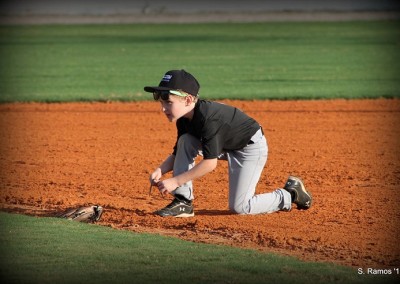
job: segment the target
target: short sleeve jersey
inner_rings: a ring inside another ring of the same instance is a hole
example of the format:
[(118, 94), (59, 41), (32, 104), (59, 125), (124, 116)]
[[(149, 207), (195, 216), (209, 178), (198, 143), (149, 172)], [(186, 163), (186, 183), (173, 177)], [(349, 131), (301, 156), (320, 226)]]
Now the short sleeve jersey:
[[(235, 107), (216, 102), (204, 100), (198, 100), (195, 106), (192, 120), (183, 117), (177, 120), (176, 124), (178, 133), (177, 142), (181, 135), (188, 133), (198, 138), (201, 142), (204, 159), (210, 159), (217, 158), (223, 151), (236, 150), (240, 149), (246, 146), (254, 134), (259, 130), (260, 126), (254, 119)], [(176, 141), (173, 154), (176, 155), (177, 147)]]

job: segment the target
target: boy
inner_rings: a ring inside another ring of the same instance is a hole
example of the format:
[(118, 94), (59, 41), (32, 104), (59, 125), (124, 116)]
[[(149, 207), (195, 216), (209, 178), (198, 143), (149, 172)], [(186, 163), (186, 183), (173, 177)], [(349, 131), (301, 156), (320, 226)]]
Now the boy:
[[(287, 211), (291, 210), (292, 203), (296, 204), (298, 209), (309, 209), (312, 203), (312, 197), (299, 178), (290, 176), (283, 188), (270, 193), (255, 195), (255, 190), (265, 164), (267, 160), (268, 149), (262, 128), (255, 120), (236, 108), (219, 103), (199, 99), (200, 84), (192, 75), (184, 70), (171, 70), (165, 74), (158, 86), (145, 86), (144, 91), (153, 93), (154, 99), (160, 102), (164, 113), (170, 122), (176, 122), (177, 132), (177, 139), (172, 153), (164, 161), (150, 176), (151, 186), (156, 185), (162, 194), (170, 193), (174, 196), (174, 200), (164, 208), (155, 212), (158, 216), (189, 217), (194, 216), (193, 203), (194, 198), (192, 181), (214, 170), (218, 159), (228, 160), (229, 169), (229, 209), (233, 212), (239, 214), (251, 214), (270, 213), (281, 210)], [(162, 175), (173, 170), (173, 178), (161, 180)], [(202, 153), (203, 159), (195, 166), (194, 159)]]

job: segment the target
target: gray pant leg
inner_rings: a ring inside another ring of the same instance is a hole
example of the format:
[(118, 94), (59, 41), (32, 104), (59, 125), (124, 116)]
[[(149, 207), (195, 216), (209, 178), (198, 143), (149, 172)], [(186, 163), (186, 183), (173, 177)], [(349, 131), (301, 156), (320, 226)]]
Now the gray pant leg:
[(265, 137), (259, 131), (254, 140), (255, 144), (251, 144), (240, 150), (227, 152), (227, 156), (229, 165), (229, 207), (231, 211), (240, 214), (251, 214), (270, 213), (285, 209), (290, 211), (291, 205), (291, 198), (289, 193), (285, 190), (278, 189), (270, 193), (255, 195), (256, 186), (258, 182), (267, 159), (268, 149)]
[[(173, 170), (173, 175), (176, 176), (181, 174), (189, 170), (194, 167), (195, 163), (195, 159), (197, 156), (201, 147), (200, 141), (195, 137), (189, 134), (184, 134), (179, 138), (177, 146), (177, 152), (175, 158)], [(179, 194), (190, 200), (194, 199), (192, 181), (189, 181), (172, 192), (174, 195)]]

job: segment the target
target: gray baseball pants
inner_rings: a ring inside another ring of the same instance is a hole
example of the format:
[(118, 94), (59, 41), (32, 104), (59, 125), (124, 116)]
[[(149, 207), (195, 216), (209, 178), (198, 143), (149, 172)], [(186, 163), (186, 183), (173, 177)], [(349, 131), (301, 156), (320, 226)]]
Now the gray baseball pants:
[[(268, 148), (265, 136), (263, 136), (261, 129), (251, 138), (252, 143), (239, 150), (229, 151), (222, 153), (219, 158), (221, 160), (227, 160), (229, 168), (229, 209), (233, 212), (239, 214), (253, 214), (270, 213), (281, 210), (291, 210), (291, 198), (290, 193), (283, 189), (277, 189), (273, 192), (255, 195), (256, 187), (267, 160), (268, 152)], [(189, 134), (184, 134), (178, 139), (177, 149), (173, 171), (174, 176), (178, 175), (191, 169), (195, 164), (195, 159), (201, 150), (201, 143), (197, 138)], [(194, 199), (192, 180), (174, 190), (173, 194), (179, 194), (190, 200)]]

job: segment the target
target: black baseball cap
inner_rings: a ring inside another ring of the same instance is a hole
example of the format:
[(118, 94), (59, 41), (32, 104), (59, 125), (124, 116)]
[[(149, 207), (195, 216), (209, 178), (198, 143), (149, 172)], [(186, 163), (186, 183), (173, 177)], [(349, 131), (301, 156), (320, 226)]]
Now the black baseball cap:
[(158, 91), (177, 90), (181, 90), (192, 95), (197, 96), (199, 92), (200, 86), (198, 82), (194, 77), (194, 76), (182, 69), (183, 70), (171, 70), (166, 73), (165, 74), (158, 86), (148, 86), (144, 87), (144, 91), (152, 93)]

